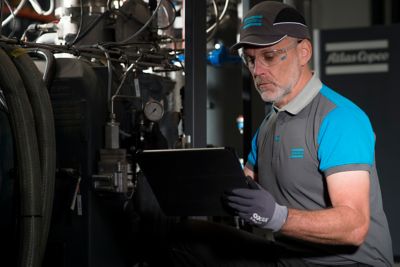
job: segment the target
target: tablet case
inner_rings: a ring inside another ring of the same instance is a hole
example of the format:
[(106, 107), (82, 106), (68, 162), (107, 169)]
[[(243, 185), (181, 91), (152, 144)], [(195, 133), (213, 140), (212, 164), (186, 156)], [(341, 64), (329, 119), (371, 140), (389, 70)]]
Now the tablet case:
[(221, 198), (225, 190), (230, 190), (236, 188), (248, 188), (241, 164), (233, 149), (223, 147), (221, 148), (205, 148), (183, 149), (153, 150), (146, 150), (138, 152), (137, 159), (140, 168), (147, 179), (157, 199), (162, 210), (166, 215), (173, 216), (223, 216), (228, 214), (222, 206)]

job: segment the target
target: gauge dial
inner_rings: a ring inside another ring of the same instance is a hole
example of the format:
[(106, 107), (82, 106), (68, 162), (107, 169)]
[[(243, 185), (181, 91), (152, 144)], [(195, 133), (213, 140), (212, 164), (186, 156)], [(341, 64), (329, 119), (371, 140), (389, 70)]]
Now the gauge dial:
[(146, 103), (143, 110), (146, 117), (151, 121), (158, 121), (163, 117), (164, 111), (163, 105), (159, 102), (154, 100), (151, 100)]

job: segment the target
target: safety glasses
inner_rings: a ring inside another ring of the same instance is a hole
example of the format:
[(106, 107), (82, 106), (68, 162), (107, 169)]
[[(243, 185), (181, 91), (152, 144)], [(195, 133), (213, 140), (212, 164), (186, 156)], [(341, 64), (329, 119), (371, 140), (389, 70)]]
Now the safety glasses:
[(299, 40), (295, 42), (284, 48), (266, 51), (262, 51), (258, 52), (255, 56), (251, 56), (244, 53), (241, 54), (241, 57), (244, 63), (249, 69), (253, 69), (255, 66), (256, 60), (259, 60), (259, 62), (262, 66), (266, 67), (270, 67), (278, 64), (283, 61), (287, 58), (287, 52), (291, 49), (296, 47), (302, 40)]

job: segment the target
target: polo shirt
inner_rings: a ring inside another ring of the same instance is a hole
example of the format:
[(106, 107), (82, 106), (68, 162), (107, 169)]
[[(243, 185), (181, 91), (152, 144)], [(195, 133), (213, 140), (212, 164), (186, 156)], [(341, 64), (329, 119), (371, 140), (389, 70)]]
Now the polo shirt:
[(257, 131), (252, 142), (252, 148), (245, 166), (257, 173), (258, 182), (273, 195), (278, 204), (301, 210), (319, 210), (331, 207), (326, 182), (326, 177), (334, 173), (346, 171), (365, 170), (370, 172), (370, 205), (371, 219), (369, 231), (365, 242), (359, 247), (321, 245), (298, 240), (293, 242), (289, 239), (276, 236), (276, 239), (295, 248), (303, 249), (308, 247), (314, 254), (304, 259), (319, 264), (350, 264), (356, 262), (364, 263), (373, 266), (391, 266), (393, 260), (391, 240), (387, 220), (383, 210), (381, 193), (374, 160), (374, 153), (375, 137), (369, 120), (366, 114), (352, 102), (321, 83), (318, 77), (314, 74), (302, 91), (285, 106), (280, 109), (274, 106)]

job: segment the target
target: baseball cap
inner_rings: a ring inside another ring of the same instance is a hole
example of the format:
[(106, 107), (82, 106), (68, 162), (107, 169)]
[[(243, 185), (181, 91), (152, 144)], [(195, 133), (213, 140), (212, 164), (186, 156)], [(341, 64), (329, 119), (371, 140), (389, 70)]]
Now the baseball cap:
[(303, 39), (310, 39), (309, 30), (304, 18), (295, 8), (280, 2), (272, 1), (264, 1), (251, 8), (243, 19), (240, 30), (240, 41), (232, 46), (230, 50), (234, 51), (246, 45), (255, 46), (268, 46), (273, 45), (279, 42), (287, 36)]

